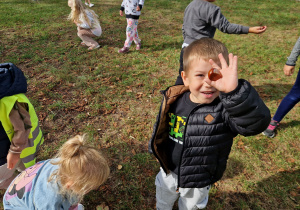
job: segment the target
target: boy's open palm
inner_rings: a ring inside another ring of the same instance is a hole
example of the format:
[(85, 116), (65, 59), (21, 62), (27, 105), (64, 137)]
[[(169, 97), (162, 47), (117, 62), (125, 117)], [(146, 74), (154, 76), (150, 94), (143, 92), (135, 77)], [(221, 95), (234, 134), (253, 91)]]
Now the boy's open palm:
[(211, 58), (209, 61), (212, 66), (212, 68), (217, 69), (221, 72), (222, 76), (223, 77), (215, 81), (212, 81), (208, 78), (205, 79), (205, 82), (210, 85), (214, 87), (218, 90), (222, 92), (227, 93), (232, 91), (235, 90), (238, 85), (238, 81), (237, 64), (238, 58), (231, 53), (229, 55), (229, 66), (221, 53), (218, 56), (220, 60), (221, 66), (220, 68)]

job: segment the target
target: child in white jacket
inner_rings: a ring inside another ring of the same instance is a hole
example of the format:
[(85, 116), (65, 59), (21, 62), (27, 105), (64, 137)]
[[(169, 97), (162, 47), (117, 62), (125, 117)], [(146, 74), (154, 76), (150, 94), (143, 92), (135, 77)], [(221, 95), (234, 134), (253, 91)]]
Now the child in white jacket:
[(88, 50), (91, 50), (99, 48), (101, 46), (92, 38), (97, 37), (98, 37), (102, 34), (102, 30), (99, 22), (98, 17), (93, 10), (87, 9), (83, 4), (81, 0), (68, 0), (68, 6), (71, 7), (71, 12), (69, 15), (68, 19), (71, 20), (77, 25), (78, 35), (82, 40), (83, 41), (81, 45), (89, 47)]
[(125, 9), (126, 18), (127, 22), (126, 35), (126, 39), (124, 45), (125, 46), (118, 51), (120, 53), (127, 53), (132, 43), (132, 41), (134, 41), (136, 45), (136, 50), (140, 50), (141, 46), (141, 41), (139, 38), (137, 28), (138, 24), (138, 20), (141, 13), (141, 10), (144, 4), (144, 0), (123, 0), (120, 10), (120, 16), (123, 16), (123, 12)]

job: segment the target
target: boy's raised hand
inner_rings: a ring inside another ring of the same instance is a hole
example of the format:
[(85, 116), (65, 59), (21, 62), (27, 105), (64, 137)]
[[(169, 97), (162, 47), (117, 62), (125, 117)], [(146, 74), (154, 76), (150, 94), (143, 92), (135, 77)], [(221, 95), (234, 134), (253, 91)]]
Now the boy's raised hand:
[(214, 87), (218, 90), (222, 92), (227, 93), (232, 91), (235, 90), (238, 85), (238, 81), (237, 64), (238, 58), (231, 53), (229, 55), (229, 67), (228, 65), (222, 54), (218, 55), (221, 65), (221, 67), (220, 67), (211, 59), (210, 58), (209, 63), (213, 66), (211, 67), (217, 69), (221, 72), (222, 76), (223, 77), (215, 81), (212, 81), (208, 78), (205, 79), (205, 82), (210, 85)]

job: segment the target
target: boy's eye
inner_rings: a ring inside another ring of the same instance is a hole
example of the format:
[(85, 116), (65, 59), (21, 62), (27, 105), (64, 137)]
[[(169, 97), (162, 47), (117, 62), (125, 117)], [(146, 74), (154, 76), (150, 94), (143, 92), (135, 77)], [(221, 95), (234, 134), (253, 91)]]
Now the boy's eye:
[(205, 75), (203, 74), (198, 74), (195, 76), (200, 77), (205, 77)]

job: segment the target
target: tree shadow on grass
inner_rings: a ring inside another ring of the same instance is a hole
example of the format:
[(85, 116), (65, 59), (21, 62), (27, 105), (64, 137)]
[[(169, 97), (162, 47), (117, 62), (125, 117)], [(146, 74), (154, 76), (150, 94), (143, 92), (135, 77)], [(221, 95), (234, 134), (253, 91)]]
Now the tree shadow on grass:
[(278, 127), (278, 131), (282, 130), (280, 129), (285, 129), (289, 127), (292, 127), (300, 125), (300, 121), (298, 120), (294, 120), (296, 121), (291, 121), (287, 123), (280, 123), (280, 126)]
[[(179, 57), (181, 48), (181, 43), (179, 42), (174, 41), (156, 45), (155, 43), (151, 44), (148, 43), (147, 40), (142, 40), (142, 47), (140, 51), (142, 52), (145, 51), (152, 52), (157, 51), (161, 51), (167, 49), (178, 49), (178, 59), (179, 61)], [(116, 32), (116, 36), (105, 37), (97, 39), (101, 46), (105, 46), (112, 47), (122, 48), (125, 41), (125, 36), (123, 40), (121, 37), (117, 37), (120, 35)], [(131, 51), (135, 51), (135, 47), (136, 47), (135, 43), (133, 42), (130, 48)]]
[(263, 99), (267, 101), (276, 100), (282, 100), (291, 89), (293, 85), (283, 84), (262, 84), (264, 85), (254, 86), (254, 87)]
[(230, 157), (227, 162), (227, 165), (226, 170), (222, 178), (222, 180), (229, 179), (233, 178), (234, 177), (243, 172), (244, 167), (242, 163), (240, 163), (242, 162), (234, 158), (232, 158)]
[(166, 49), (178, 49), (178, 59), (179, 61), (179, 57), (182, 43), (177, 41), (172, 41), (170, 42), (165, 42), (161, 44), (158, 45), (154, 44), (147, 44), (143, 45), (144, 50), (145, 49), (148, 49), (152, 51), (160, 51)]
[(300, 189), (298, 185), (300, 181), (300, 169), (292, 171), (283, 171), (276, 174), (260, 181), (255, 184), (252, 188), (251, 193), (233, 192), (218, 192), (211, 196), (208, 205), (207, 209), (296, 209), (300, 207)]

